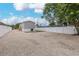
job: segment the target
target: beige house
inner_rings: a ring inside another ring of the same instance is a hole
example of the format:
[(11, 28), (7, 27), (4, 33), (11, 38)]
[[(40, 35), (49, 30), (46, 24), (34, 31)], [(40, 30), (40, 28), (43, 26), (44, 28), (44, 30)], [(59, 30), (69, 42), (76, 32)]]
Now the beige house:
[(19, 27), (21, 31), (25, 31), (23, 32), (29, 31), (33, 31), (35, 27), (36, 27), (35, 22), (31, 21), (25, 21), (21, 23), (20, 22), (20, 27)]

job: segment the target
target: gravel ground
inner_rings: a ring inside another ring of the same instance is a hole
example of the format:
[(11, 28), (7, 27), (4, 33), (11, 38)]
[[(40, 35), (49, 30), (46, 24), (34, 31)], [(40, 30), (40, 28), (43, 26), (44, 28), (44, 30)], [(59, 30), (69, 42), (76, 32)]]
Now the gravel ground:
[(79, 55), (79, 36), (68, 35), (64, 34), (55, 33), (47, 32), (29, 32), (25, 33), (17, 30), (13, 30), (13, 31), (4, 36), (5, 37), (0, 38), (0, 55), (3, 56), (70, 56), (74, 55), (72, 56)]

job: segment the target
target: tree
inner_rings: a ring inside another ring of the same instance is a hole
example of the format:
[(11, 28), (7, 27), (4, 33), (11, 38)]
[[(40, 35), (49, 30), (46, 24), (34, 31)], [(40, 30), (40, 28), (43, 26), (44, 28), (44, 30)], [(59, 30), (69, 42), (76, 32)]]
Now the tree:
[(65, 23), (66, 25), (66, 22), (68, 26), (68, 24), (71, 25), (75, 26), (76, 29), (79, 35), (79, 4), (77, 3), (63, 3), (65, 4), (61, 3), (57, 3), (59, 4), (53, 3), (48, 3), (45, 5), (44, 12), (43, 13), (45, 18), (51, 23), (50, 21), (54, 21), (56, 17), (58, 21), (58, 23), (59, 23), (63, 25)]
[(15, 27), (15, 29), (19, 29), (20, 24), (16, 24)]
[(8, 26), (12, 27), (12, 29), (19, 29), (20, 24), (19, 23), (14, 25), (10, 25)]

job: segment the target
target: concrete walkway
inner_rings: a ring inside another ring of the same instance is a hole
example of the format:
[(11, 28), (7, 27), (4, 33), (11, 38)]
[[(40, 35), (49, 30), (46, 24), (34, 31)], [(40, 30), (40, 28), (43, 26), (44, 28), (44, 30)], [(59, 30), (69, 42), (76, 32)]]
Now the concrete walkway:
[(0, 40), (0, 55), (7, 55), (5, 56), (9, 55), (10, 57), (10, 55), (14, 56), (15, 54), (15, 56), (19, 55), (20, 56), (25, 56), (23, 55), (28, 56), (28, 55), (31, 56), (41, 56), (39, 55), (44, 56), (52, 56), (56, 55), (54, 56), (62, 55), (60, 56), (64, 55), (68, 56), (66, 55), (79, 55), (79, 36), (75, 36), (71, 35), (60, 34), (48, 32), (29, 32), (25, 33), (17, 30), (13, 30), (13, 31), (6, 35), (2, 38)]

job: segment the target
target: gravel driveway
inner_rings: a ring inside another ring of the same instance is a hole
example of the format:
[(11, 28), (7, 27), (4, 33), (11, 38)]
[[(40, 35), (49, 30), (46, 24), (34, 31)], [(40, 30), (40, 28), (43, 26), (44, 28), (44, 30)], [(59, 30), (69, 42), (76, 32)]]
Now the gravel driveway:
[(62, 55), (60, 56), (66, 55), (64, 56), (71, 55), (79, 55), (79, 36), (75, 36), (71, 35), (62, 34), (47, 32), (31, 32), (25, 33), (17, 30), (13, 30), (13, 31), (4, 36), (5, 37), (0, 38), (0, 55), (4, 56), (2, 55), (9, 56), (57, 56)]

